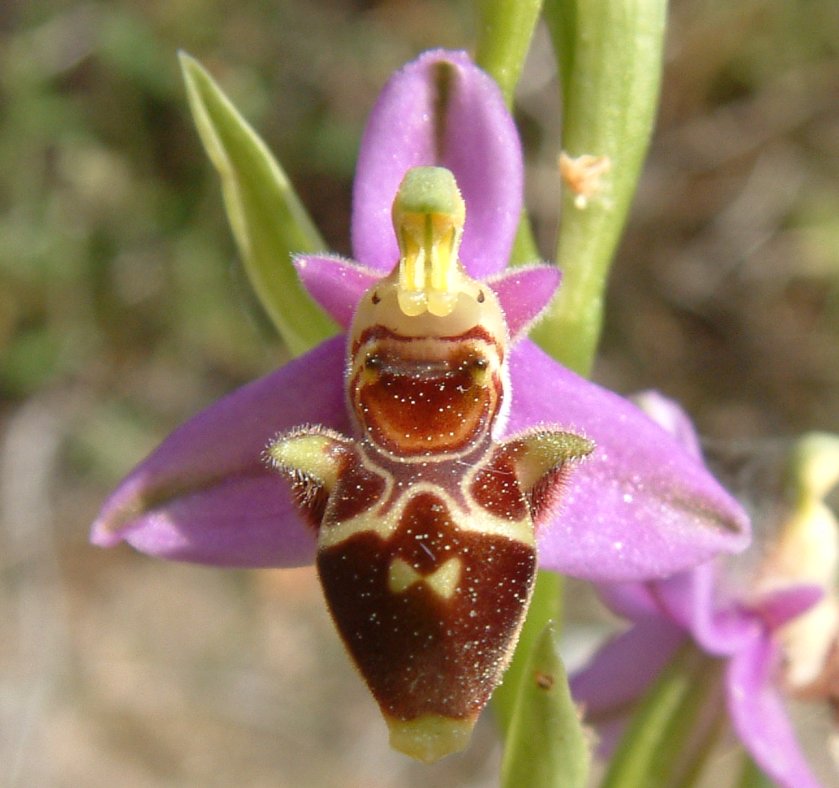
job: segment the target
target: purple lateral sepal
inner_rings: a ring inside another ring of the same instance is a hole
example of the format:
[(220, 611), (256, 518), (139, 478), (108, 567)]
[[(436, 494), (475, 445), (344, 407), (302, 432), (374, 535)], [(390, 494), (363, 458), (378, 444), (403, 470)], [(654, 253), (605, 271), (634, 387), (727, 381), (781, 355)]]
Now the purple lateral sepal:
[(287, 486), (266, 466), (262, 455), (271, 436), (304, 423), (318, 423), (346, 433), (350, 428), (344, 405), (343, 376), (345, 337), (335, 337), (283, 367), (227, 395), (179, 427), (124, 479), (106, 502), (92, 529), (91, 541), (100, 546), (112, 546), (124, 540), (144, 552), (165, 558), (226, 566), (293, 566), (311, 563), (314, 557), (314, 535), (294, 509)]
[(513, 397), (508, 432), (514, 433), (538, 424), (549, 424), (586, 435), (597, 444), (593, 454), (574, 471), (553, 521), (538, 534), (541, 566), (584, 579), (616, 581), (662, 577), (696, 564), (721, 552), (737, 552), (749, 544), (749, 520), (740, 506), (695, 458), (631, 403), (562, 367), (527, 339), (523, 341), (511, 357), (511, 386)]
[[(304, 423), (317, 423), (349, 434), (342, 387), (345, 339), (334, 338), (300, 359), (226, 397), (179, 428), (121, 484), (105, 506), (93, 529), (93, 542), (105, 546), (123, 539), (154, 555), (224, 565), (289, 566), (311, 556), (311, 538), (290, 507), (287, 492), (260, 460), (271, 435)], [(542, 566), (589, 579), (625, 580), (653, 577), (674, 572), (718, 552), (738, 550), (748, 537), (743, 515), (705, 470), (629, 402), (567, 371), (526, 340), (515, 347), (510, 360), (514, 401), (508, 434), (549, 423), (583, 432), (598, 444), (593, 456), (576, 469), (553, 522), (543, 526), (539, 542)]]

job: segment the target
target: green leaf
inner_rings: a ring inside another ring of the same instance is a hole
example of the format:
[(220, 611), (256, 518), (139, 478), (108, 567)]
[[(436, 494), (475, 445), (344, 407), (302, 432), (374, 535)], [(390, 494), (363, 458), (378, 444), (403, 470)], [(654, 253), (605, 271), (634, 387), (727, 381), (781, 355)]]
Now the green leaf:
[(264, 143), (202, 66), (186, 53), (179, 53), (190, 108), (205, 150), (220, 176), (227, 215), (250, 281), (262, 305), (292, 353), (299, 355), (337, 332), (337, 327), (310, 298), (300, 283), (291, 261), (291, 254), (323, 251), (325, 246), (285, 174)]
[(586, 200), (568, 188), (564, 189), (556, 261), (564, 273), (562, 286), (543, 320), (534, 328), (533, 337), (558, 360), (584, 375), (590, 371), (601, 329), (604, 291), (611, 261), (625, 222), (649, 141), (658, 102), (666, 15), (666, 0), (545, 0), (545, 16), (560, 66), (564, 117), (562, 148), (569, 157), (605, 157), (610, 169), (600, 178), (600, 187)]
[(736, 788), (774, 788), (775, 784), (770, 778), (765, 775), (750, 756), (744, 754), (743, 759), (743, 767), (738, 780)]
[(550, 623), (541, 633), (535, 644), (529, 661), (526, 679), (519, 692), (507, 740), (501, 771), (501, 785), (505, 788), (582, 788), (586, 785), (590, 762), (588, 742), (568, 687), (567, 677), (559, 653), (556, 636)]

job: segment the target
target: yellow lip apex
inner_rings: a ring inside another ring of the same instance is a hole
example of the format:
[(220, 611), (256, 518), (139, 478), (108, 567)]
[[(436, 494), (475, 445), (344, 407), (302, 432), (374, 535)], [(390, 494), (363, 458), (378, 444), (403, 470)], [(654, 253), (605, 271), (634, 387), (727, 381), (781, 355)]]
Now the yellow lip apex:
[(385, 716), (390, 732), (390, 744), (392, 748), (424, 763), (433, 763), (448, 755), (462, 751), (468, 746), (476, 718), (458, 719), (434, 715), (428, 715), (407, 721)]

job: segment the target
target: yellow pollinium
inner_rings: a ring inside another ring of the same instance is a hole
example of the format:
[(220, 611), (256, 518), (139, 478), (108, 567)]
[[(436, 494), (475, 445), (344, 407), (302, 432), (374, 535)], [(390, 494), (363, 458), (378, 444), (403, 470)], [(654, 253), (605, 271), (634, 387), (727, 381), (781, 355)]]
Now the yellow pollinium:
[(393, 205), (392, 216), (400, 251), (397, 293), (399, 307), (406, 316), (415, 316), (428, 312), (433, 315), (444, 317), (453, 311), (467, 278), (458, 260), (458, 252), (465, 219), (465, 205), (453, 176), (449, 170), (439, 167), (417, 167), (408, 171), (403, 179)]
[(386, 715), (385, 718), (389, 729), (391, 747), (424, 763), (432, 763), (447, 755), (462, 751), (468, 745), (475, 722), (474, 718), (460, 719), (450, 718), (438, 715), (429, 715), (406, 721), (397, 719)]

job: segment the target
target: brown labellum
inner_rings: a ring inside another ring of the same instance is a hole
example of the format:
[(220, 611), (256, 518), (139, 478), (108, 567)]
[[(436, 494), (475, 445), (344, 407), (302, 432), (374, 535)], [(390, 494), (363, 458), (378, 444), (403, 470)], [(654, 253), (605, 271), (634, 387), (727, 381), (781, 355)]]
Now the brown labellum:
[(355, 439), (318, 427), (304, 427), (276, 438), (267, 451), (272, 464), (291, 481), (296, 503), (317, 532), (317, 567), (327, 604), (346, 647), (381, 708), (394, 747), (422, 761), (432, 762), (467, 745), (477, 717), (500, 681), (516, 643), (528, 607), (536, 572), (535, 527), (552, 507), (572, 461), (586, 456), (594, 445), (571, 433), (542, 428), (498, 442), (492, 437), (509, 394), (506, 369), (509, 339), (504, 315), (493, 292), (468, 277), (450, 253), (460, 229), (448, 214), (401, 214), (394, 208), (403, 256), (395, 270), (369, 290), (360, 301), (351, 330), (346, 378), (349, 407), (359, 429)]

